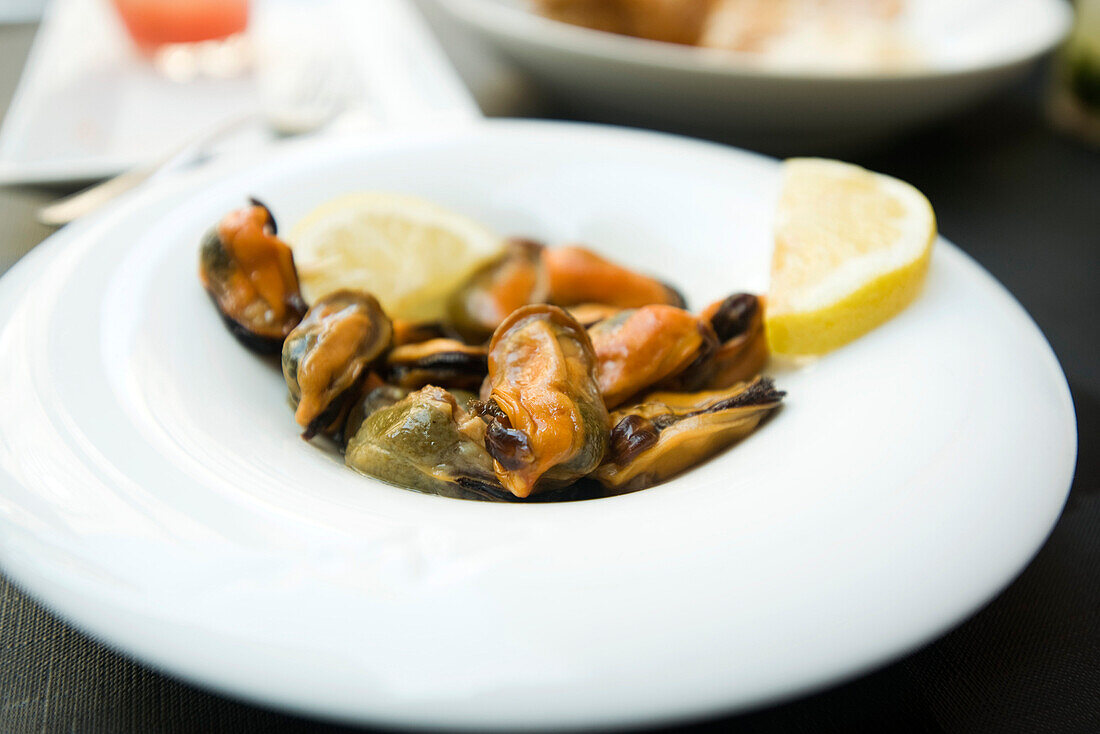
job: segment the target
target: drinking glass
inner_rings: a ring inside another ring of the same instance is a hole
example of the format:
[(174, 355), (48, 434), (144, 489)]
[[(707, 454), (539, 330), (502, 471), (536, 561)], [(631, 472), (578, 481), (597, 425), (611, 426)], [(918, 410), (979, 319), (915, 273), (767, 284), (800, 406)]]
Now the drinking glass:
[(221, 76), (235, 76), (247, 66), (247, 48), (242, 39), (248, 22), (249, 0), (111, 0), (132, 41), (143, 56), (149, 57), (160, 70), (170, 76), (183, 80), (198, 75)]

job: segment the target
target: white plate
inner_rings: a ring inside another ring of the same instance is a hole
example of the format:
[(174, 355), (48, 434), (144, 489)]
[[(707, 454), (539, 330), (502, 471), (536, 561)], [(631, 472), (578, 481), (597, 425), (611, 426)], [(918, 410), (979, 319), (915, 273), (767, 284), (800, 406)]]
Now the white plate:
[(263, 197), (285, 226), (331, 195), (377, 187), (423, 195), (511, 232), (555, 241), (580, 240), (677, 283), (696, 307), (734, 290), (765, 287), (777, 166), (771, 159), (664, 135), (568, 124), (500, 122), (436, 133), (392, 135), (356, 146), (335, 142), (295, 146), (281, 155), (165, 180), (97, 219), (60, 232), (0, 280), (0, 386), (0, 554), (5, 572), (59, 614), (130, 655), (185, 679), (271, 706), (349, 720), (472, 728), (642, 723), (743, 708), (810, 690), (882, 663), (946, 631), (1001, 590), (1036, 552), (1057, 518), (1070, 484), (1077, 437), (1065, 378), (1040, 332), (1006, 291), (953, 245), (938, 241), (925, 293), (893, 322), (809, 367), (775, 375), (790, 395), (776, 417), (731, 451), (658, 488), (612, 499), (554, 505), (481, 504), (422, 495), (375, 482), (345, 469), (339, 457), (298, 439), (277, 367), (246, 352), (227, 334), (196, 280), (197, 243), (204, 230), (250, 194)]
[(782, 143), (848, 142), (882, 135), (933, 119), (978, 100), (1000, 86), (1020, 77), (1037, 58), (1054, 47), (1068, 33), (1073, 13), (1065, 0), (909, 0), (902, 21), (927, 58), (927, 68), (897, 73), (838, 73), (825, 68), (780, 68), (762, 64), (751, 55), (679, 46), (595, 31), (550, 20), (531, 12), (529, 0), (434, 0), (457, 19), (484, 36), (549, 87), (587, 111), (644, 122), (649, 121), (704, 129), (751, 142)]
[[(185, 84), (166, 79), (137, 57), (108, 0), (53, 0), (42, 20), (19, 85), (0, 130), (0, 184), (91, 180), (159, 159), (196, 134), (259, 109), (252, 75), (229, 79), (204, 79)], [(257, 126), (237, 144), (261, 145), (269, 137)]]
[[(228, 79), (201, 77), (184, 83), (168, 79), (135, 53), (108, 0), (53, 0), (37, 34), (20, 83), (0, 132), (0, 184), (90, 180), (161, 160), (182, 145), (244, 117), (236, 132), (204, 147), (213, 154), (271, 147), (275, 135), (263, 121), (246, 119), (266, 106), (283, 110), (281, 117), (311, 101), (301, 86), (323, 74), (329, 94), (340, 94), (343, 114), (316, 133), (329, 136), (363, 134), (379, 127), (440, 122), (440, 117), (476, 114), (477, 104), (459, 81), (416, 16), (381, 0), (314, 0), (307, 6), (295, 0), (266, 0), (253, 4), (249, 31), (255, 50), (255, 72)], [(510, 102), (508, 80), (492, 68), (471, 78), (473, 93), (495, 111)]]

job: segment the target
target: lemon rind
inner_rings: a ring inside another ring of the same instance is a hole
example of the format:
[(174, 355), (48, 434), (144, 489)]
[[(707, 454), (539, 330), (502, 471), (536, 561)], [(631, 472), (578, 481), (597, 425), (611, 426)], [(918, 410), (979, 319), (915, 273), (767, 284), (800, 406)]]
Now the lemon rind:
[(919, 258), (903, 266), (878, 276), (840, 300), (826, 307), (811, 311), (785, 313), (768, 316), (764, 322), (769, 347), (773, 353), (790, 356), (821, 355), (855, 341), (896, 316), (913, 302), (923, 289), (931, 258), (935, 234)]

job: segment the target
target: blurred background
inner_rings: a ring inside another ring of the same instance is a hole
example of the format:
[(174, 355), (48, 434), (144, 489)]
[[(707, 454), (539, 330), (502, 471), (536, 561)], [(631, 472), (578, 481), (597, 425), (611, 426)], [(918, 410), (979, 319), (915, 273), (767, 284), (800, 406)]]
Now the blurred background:
[[(0, 10), (0, 272), (72, 218), (90, 215), (119, 192), (223, 156), (245, 155), (307, 136), (363, 137), (385, 128), (447, 123), (473, 104), (486, 115), (596, 121), (689, 134), (774, 155), (833, 155), (912, 182), (932, 199), (942, 233), (976, 258), (1016, 295), (1047, 335), (1069, 378), (1078, 416), (1081, 454), (1070, 502), (1050, 541), (1020, 579), (982, 612), (941, 640), (886, 669), (801, 701), (727, 720), (699, 722), (696, 731), (732, 727), (747, 731), (1097, 732), (1100, 728), (1100, 505), (1097, 497), (1100, 384), (1095, 317), (1100, 305), (1100, 0), (812, 0), (415, 0), (426, 23), (413, 34), (394, 34), (382, 0), (1, 0)], [(128, 661), (64, 624), (0, 578), (0, 731), (287, 731), (336, 730), (207, 694)], [(424, 70), (430, 66), (458, 76), (470, 93), (468, 100)], [(127, 177), (81, 200), (65, 197), (121, 173)]]
[[(574, 117), (702, 135), (780, 155), (841, 153), (865, 149), (970, 107), (1027, 75), (1069, 32), (1073, 15), (1064, 0), (609, 0), (416, 0), (483, 111), (490, 115)], [(0, 183), (84, 182), (161, 160), (173, 149), (207, 135), (203, 152), (246, 148), (288, 135), (364, 133), (375, 127), (421, 122), (432, 112), (410, 94), (395, 104), (394, 89), (431, 85), (431, 75), (384, 53), (397, 45), (386, 32), (385, 1), (341, 0), (53, 0), (10, 0), (2, 15), (10, 23), (43, 19), (0, 133)], [(1097, 12), (1093, 2), (1082, 2), (1073, 59), (1065, 59), (1064, 79), (1048, 90), (1058, 120), (1087, 129), (1085, 108), (1095, 82), (1090, 63)], [(9, 71), (20, 67), (25, 31), (7, 41)], [(414, 39), (404, 40), (422, 56), (432, 53)], [(437, 92), (421, 89), (418, 96), (430, 99)]]

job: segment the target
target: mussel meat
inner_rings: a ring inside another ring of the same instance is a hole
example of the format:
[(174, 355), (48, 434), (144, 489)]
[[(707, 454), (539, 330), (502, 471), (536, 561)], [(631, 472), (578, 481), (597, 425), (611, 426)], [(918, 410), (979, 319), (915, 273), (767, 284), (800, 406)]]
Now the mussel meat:
[(762, 370), (769, 356), (763, 321), (764, 305), (762, 298), (748, 293), (738, 293), (712, 304), (702, 311), (701, 317), (709, 322), (717, 335), (719, 346), (714, 358), (707, 386), (711, 388), (722, 388), (751, 379)]
[(207, 232), (201, 243), (199, 271), (200, 279), (231, 333), (245, 346), (260, 353), (278, 354), (286, 337), (304, 316), (306, 307), (300, 293), (298, 280), (290, 247), (277, 237), (275, 221), (267, 207), (252, 199), (254, 205), (230, 212), (218, 225)]
[(389, 381), (409, 390), (414, 390), (429, 384), (449, 388), (478, 389), (487, 374), (487, 348), (483, 346), (471, 346), (452, 339), (439, 338), (419, 343), (405, 345), (394, 348), (387, 357), (387, 373)]
[(351, 406), (360, 395), (363, 380), (391, 343), (392, 325), (374, 296), (362, 292), (341, 290), (326, 295), (311, 307), (299, 325), (287, 337), (282, 348), (282, 367), (297, 422), (304, 428), (303, 437), (308, 439), (319, 433), (334, 435), (339, 432)]
[(410, 391), (395, 385), (385, 383), (372, 372), (366, 380), (360, 392), (360, 396), (354, 403), (350, 409), (341, 434), (344, 443), (357, 432), (364, 420), (375, 412), (384, 408), (390, 407), (406, 397)]
[(512, 499), (497, 481), (493, 460), (484, 448), (485, 423), (464, 409), (450, 392), (438, 387), (428, 386), (389, 406), (377, 409), (364, 419), (348, 442), (345, 454), (346, 464), (362, 473), (389, 483), (434, 494), (465, 499)]
[(489, 346), (488, 369), (491, 390), (487, 401), (480, 406), (480, 413), (488, 424), (485, 446), (494, 460), (496, 475), (502, 485), (518, 498), (525, 498), (534, 493), (561, 486), (593, 471), (603, 459), (608, 439), (608, 415), (596, 378), (597, 364), (589, 334), (563, 309), (548, 305), (530, 305), (513, 312), (496, 330)]
[(624, 308), (633, 308), (653, 304), (665, 304), (683, 308), (686, 304), (681, 294), (672, 287), (655, 279), (620, 266), (585, 248), (577, 246), (564, 246), (544, 250), (541, 258), (548, 284), (549, 302), (562, 306), (568, 306), (596, 302)]
[(785, 393), (776, 389), (771, 378), (759, 377), (752, 382), (721, 390), (692, 393), (655, 392), (648, 395), (640, 402), (614, 412), (611, 416), (612, 427), (606, 460), (591, 476), (614, 493), (624, 493), (650, 487), (708, 458), (735, 441), (750, 434), (762, 420), (778, 406)]
[(596, 320), (606, 317), (610, 309), (634, 308), (652, 304), (663, 304), (684, 307), (685, 300), (674, 288), (655, 279), (620, 266), (585, 248), (577, 246), (548, 248), (529, 240), (513, 239), (508, 242), (505, 254), (474, 273), (464, 286), (457, 291), (449, 303), (449, 317), (459, 332), (471, 342), (486, 339), (508, 315), (523, 305), (547, 302), (564, 307), (601, 304), (604, 311)]
[(483, 341), (491, 336), (498, 325), (516, 309), (527, 304), (546, 300), (545, 278), (541, 263), (542, 245), (529, 240), (514, 238), (507, 241), (505, 253), (501, 257), (478, 270), (470, 278), (450, 299), (448, 309), (450, 320), (461, 334), (473, 342)]
[(717, 346), (717, 339), (709, 323), (682, 309), (664, 305), (650, 305), (635, 309), (628, 309), (597, 323), (588, 330), (598, 362), (598, 380), (607, 408), (613, 408), (641, 391), (675, 378), (679, 384), (691, 384), (695, 375), (707, 373)]
[(588, 329), (598, 323), (614, 316), (623, 310), (621, 307), (600, 303), (586, 303), (565, 308), (584, 328)]
[(459, 339), (460, 335), (450, 324), (440, 321), (413, 321), (394, 318), (392, 322), (393, 332), (393, 346), (396, 347), (404, 345), (421, 343), (434, 339)]

